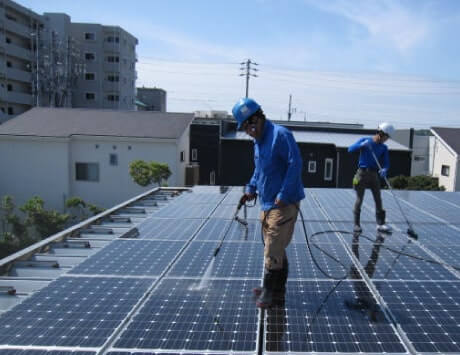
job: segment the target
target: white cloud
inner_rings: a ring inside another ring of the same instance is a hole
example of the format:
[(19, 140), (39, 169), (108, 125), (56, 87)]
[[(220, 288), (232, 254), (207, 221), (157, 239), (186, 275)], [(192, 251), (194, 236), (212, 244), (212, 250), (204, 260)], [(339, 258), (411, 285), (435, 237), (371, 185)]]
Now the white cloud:
[(390, 0), (379, 1), (357, 0), (330, 0), (326, 1), (306, 0), (310, 5), (320, 9), (346, 18), (351, 21), (364, 27), (368, 32), (372, 39), (379, 41), (383, 41), (393, 46), (402, 53), (404, 53), (420, 44), (430, 33), (433, 26), (432, 20), (421, 11), (413, 11), (403, 6), (405, 2)]

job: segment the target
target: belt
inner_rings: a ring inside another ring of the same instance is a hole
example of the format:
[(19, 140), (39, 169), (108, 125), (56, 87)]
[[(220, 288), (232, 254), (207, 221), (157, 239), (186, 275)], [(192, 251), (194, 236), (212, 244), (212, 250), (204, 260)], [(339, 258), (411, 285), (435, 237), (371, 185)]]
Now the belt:
[(359, 167), (359, 170), (363, 171), (372, 172), (376, 172), (379, 170), (375, 168)]

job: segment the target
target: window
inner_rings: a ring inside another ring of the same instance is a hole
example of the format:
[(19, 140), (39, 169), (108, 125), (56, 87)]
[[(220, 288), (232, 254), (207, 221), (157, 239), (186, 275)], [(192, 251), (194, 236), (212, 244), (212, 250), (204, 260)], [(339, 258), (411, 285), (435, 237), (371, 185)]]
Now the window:
[(119, 75), (114, 74), (110, 74), (107, 76), (107, 80), (111, 82), (119, 82)]
[(89, 32), (85, 33), (85, 40), (95, 40), (96, 36), (95, 37), (95, 33), (92, 33)]
[(195, 148), (193, 149), (192, 150), (192, 161), (197, 161), (198, 157), (197, 159), (197, 149)]
[(95, 80), (95, 74), (93, 73), (85, 73), (85, 80)]
[(425, 157), (423, 156), (414, 156), (414, 161), (424, 161), (425, 159)]
[(119, 165), (118, 164), (118, 158), (117, 154), (110, 154), (110, 165), (115, 166)]
[(182, 151), (180, 153), (180, 161), (183, 162), (185, 161), (185, 153), (186, 152)]
[(106, 58), (107, 62), (112, 63), (118, 63), (119, 61), (119, 57), (117, 56), (107, 56)]
[(95, 60), (95, 54), (90, 52), (86, 52), (88, 53), (85, 53), (85, 58), (87, 61), (91, 61)]
[(329, 158), (326, 158), (325, 160), (324, 179), (326, 181), (330, 181), (332, 180), (333, 168), (333, 159)]
[(9, 61), (7, 61), (6, 64), (7, 67), (12, 67), (12, 63)]
[(114, 43), (112, 42), (116, 43), (119, 43), (119, 37), (117, 36), (108, 36), (106, 39), (107, 42)]
[(86, 100), (95, 100), (95, 93), (88, 92), (85, 94)]
[(119, 100), (119, 95), (112, 94), (108, 94), (110, 95), (107, 95), (107, 100), (110, 101), (118, 102)]
[(13, 88), (12, 84), (7, 84), (7, 91), (12, 91), (13, 89)]
[(316, 161), (314, 161), (310, 160), (309, 162), (308, 160), (308, 173), (316, 173)]
[(14, 113), (14, 111), (12, 107), (8, 107), (8, 115), (13, 115)]
[(210, 185), (215, 185), (215, 171), (211, 171), (210, 174)]
[(446, 165), (442, 165), (441, 170), (441, 175), (444, 176), (449, 176), (450, 172), (450, 166)]
[(11, 39), (8, 37), (5, 38), (6, 43), (10, 44), (11, 43)]
[(99, 164), (97, 163), (76, 163), (76, 180), (81, 181), (99, 181)]

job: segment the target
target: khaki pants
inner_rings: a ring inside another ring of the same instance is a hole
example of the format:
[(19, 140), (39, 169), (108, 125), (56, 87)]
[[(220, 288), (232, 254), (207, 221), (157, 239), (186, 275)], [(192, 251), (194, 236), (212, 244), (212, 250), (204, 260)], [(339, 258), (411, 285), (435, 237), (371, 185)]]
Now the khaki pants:
[(291, 204), (284, 207), (261, 212), (260, 218), (263, 226), (263, 234), (265, 246), (264, 251), (264, 264), (266, 269), (271, 270), (279, 270), (283, 268), (283, 261), (286, 257), (285, 249), (291, 241), (298, 213), (299, 203), (295, 204)]

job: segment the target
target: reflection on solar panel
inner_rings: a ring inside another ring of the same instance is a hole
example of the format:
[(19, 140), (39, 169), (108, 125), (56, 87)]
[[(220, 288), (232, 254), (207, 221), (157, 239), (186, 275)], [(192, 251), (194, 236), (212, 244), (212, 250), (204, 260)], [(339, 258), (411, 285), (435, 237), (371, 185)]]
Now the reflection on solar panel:
[[(43, 288), (0, 316), (0, 354), (80, 355), (91, 354), (259, 354), (364, 353), (373, 354), (460, 353), (460, 212), (460, 194), (443, 192), (395, 192), (419, 236), (418, 240), (408, 239), (404, 219), (390, 193), (385, 191), (383, 197), (388, 219), (394, 230), (392, 235), (376, 234), (374, 205), (371, 194), (366, 193), (362, 214), (363, 235), (351, 235), (354, 191), (344, 189), (307, 189), (301, 208), (309, 238), (307, 243), (300, 217), (287, 252), (290, 270), (285, 304), (262, 312), (255, 307), (251, 288), (261, 285), (263, 276), (263, 249), (258, 206), (239, 210), (239, 217), (247, 219), (248, 228), (232, 219), (242, 191), (242, 187), (195, 187), (190, 191), (164, 201), (148, 218), (136, 225), (138, 237), (109, 240), (95, 253)], [(211, 279), (201, 288), (202, 276), (208, 271)], [(225, 240), (213, 261), (214, 252), (224, 236)]]
[(213, 280), (209, 287), (202, 291), (193, 291), (193, 286), (200, 280), (165, 279), (152, 294), (149, 300), (134, 318), (114, 345), (118, 348), (160, 349), (175, 349), (235, 351), (256, 351), (257, 345), (258, 319), (258, 313), (250, 296), (252, 288), (258, 285), (258, 281), (250, 280), (245, 281), (231, 280)]
[(118, 326), (144, 294), (153, 281), (144, 279), (94, 278), (81, 278), (61, 277), (0, 317), (0, 344), (12, 346), (27, 346), (100, 347)]
[(136, 240), (132, 241), (126, 240), (117, 240), (109, 245), (99, 252), (95, 254), (79, 265), (74, 268), (70, 273), (72, 274), (95, 275), (115, 275), (124, 276), (128, 275), (143, 276), (159, 276), (175, 257), (184, 245), (183, 241), (170, 241)]

